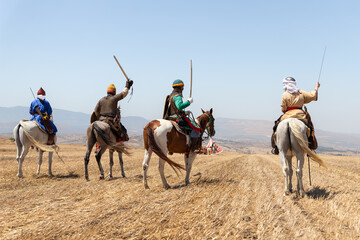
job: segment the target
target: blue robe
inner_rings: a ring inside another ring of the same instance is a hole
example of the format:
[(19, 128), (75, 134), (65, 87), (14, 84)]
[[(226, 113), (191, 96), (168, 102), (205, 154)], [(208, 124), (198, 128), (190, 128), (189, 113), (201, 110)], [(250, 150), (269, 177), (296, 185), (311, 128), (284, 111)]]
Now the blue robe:
[[(39, 101), (41, 100), (37, 98), (31, 103), (30, 107), (29, 112), (32, 116), (30, 120), (36, 120), (39, 125), (45, 132), (46, 130), (46, 129), (44, 125), (42, 124), (41, 123), (42, 118), (41, 117), (37, 112), (35, 108), (38, 107), (40, 111), (43, 115), (44, 117), (45, 113), (48, 117), (50, 117), (52, 113), (52, 109), (49, 102), (47, 100)], [(53, 129), (54, 133), (55, 135), (57, 131), (57, 130), (56, 126), (54, 124), (51, 120), (50, 123)]]

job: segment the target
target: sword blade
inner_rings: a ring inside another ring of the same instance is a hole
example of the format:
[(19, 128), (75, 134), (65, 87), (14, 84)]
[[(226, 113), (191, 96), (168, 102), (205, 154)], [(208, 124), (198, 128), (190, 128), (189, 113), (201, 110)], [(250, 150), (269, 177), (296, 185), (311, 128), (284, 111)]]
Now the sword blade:
[(321, 66), (318, 78), (318, 81), (316, 82), (320, 82), (320, 79), (322, 71), (324, 60), (326, 52), (326, 47), (325, 47), (322, 59)]
[(113, 56), (117, 63), (123, 73), (127, 80), (129, 80), (129, 79), (125, 72), (118, 61), (115, 55)]
[(191, 66), (191, 76), (190, 89), (190, 97), (192, 97), (192, 78), (193, 80), (192, 75), (193, 77), (192, 70), (192, 60), (190, 60)]

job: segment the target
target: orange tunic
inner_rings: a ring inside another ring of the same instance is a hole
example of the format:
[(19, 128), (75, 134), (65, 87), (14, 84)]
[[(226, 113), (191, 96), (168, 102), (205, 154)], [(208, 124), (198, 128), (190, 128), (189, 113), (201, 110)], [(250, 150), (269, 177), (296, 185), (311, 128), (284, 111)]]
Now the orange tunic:
[(312, 101), (317, 101), (317, 91), (314, 90), (310, 92), (306, 92), (302, 90), (299, 90), (299, 92), (292, 94), (288, 92), (283, 93), (282, 97), (281, 108), (282, 112), (285, 114), (281, 117), (280, 121), (289, 118), (295, 118), (307, 121), (306, 116), (303, 110), (301, 109), (296, 109), (288, 110), (288, 108), (302, 108), (304, 104), (310, 103)]

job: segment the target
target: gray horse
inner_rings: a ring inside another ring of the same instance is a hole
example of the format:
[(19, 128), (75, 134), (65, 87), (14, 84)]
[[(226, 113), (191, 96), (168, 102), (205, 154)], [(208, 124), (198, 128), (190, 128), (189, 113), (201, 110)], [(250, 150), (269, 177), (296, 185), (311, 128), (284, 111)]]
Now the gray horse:
[(109, 124), (101, 121), (94, 121), (87, 129), (87, 139), (86, 144), (87, 148), (84, 160), (85, 164), (85, 177), (87, 181), (89, 181), (88, 166), (91, 151), (96, 142), (100, 145), (101, 148), (99, 152), (96, 153), (95, 158), (96, 158), (100, 173), (100, 179), (104, 179), (104, 171), (101, 162), (101, 157), (105, 151), (109, 148), (110, 164), (110, 168), (109, 177), (112, 178), (113, 156), (113, 152), (116, 151), (119, 153), (119, 160), (121, 168), (122, 176), (125, 177), (123, 166), (122, 153), (128, 154), (127, 148), (125, 147), (123, 143), (116, 143), (116, 136), (112, 132), (110, 128)]
[[(48, 134), (42, 131), (38, 126), (35, 121), (20, 121), (18, 125), (15, 126), (13, 133), (15, 141), (17, 148), (17, 156), (16, 158), (18, 162), (18, 171), (17, 175), (19, 178), (23, 176), (22, 168), (22, 164), (29, 150), (30, 146), (38, 147), (39, 151), (39, 155), (38, 168), (36, 174), (40, 174), (40, 169), (42, 162), (42, 156), (45, 151), (49, 153), (49, 162), (48, 175), (53, 176), (51, 167), (52, 161), (53, 151), (55, 151), (59, 148), (55, 145), (46, 145), (48, 138)], [(55, 144), (57, 140), (55, 136), (54, 142)]]
[(296, 170), (297, 180), (297, 195), (301, 197), (301, 198), (305, 196), (305, 193), (302, 180), (304, 160), (305, 154), (308, 154), (311, 158), (322, 166), (326, 167), (325, 163), (321, 159), (318, 155), (311, 151), (308, 146), (307, 135), (307, 128), (305, 124), (301, 121), (297, 119), (293, 118), (282, 120), (279, 124), (276, 133), (277, 145), (279, 149), (280, 160), (282, 165), (283, 173), (285, 177), (285, 184), (284, 195), (289, 195), (292, 191), (292, 176), (293, 172), (292, 167), (292, 156), (296, 156), (297, 160), (297, 166)]

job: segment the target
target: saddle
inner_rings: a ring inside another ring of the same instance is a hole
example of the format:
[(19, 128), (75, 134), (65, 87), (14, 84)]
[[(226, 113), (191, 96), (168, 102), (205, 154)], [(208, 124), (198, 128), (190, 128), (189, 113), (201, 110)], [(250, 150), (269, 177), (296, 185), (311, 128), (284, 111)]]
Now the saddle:
[(129, 137), (127, 133), (127, 129), (122, 125), (120, 121), (115, 118), (107, 118), (101, 121), (108, 123), (106, 124), (109, 124), (111, 130), (116, 137), (118, 142), (124, 141), (128, 141), (129, 139)]
[(193, 130), (197, 132), (200, 132), (200, 128), (196, 125), (184, 115), (177, 117), (167, 117), (166, 120), (169, 120), (175, 122), (178, 126), (185, 134), (189, 135)]
[[(313, 123), (312, 123), (310, 115), (307, 110), (306, 106), (304, 106), (304, 112), (306, 117), (306, 121), (301, 119), (298, 120), (302, 121), (308, 128), (307, 136), (308, 138), (308, 145), (311, 150), (316, 150), (318, 147), (317, 138), (316, 140), (315, 133)], [(271, 138), (271, 144), (273, 148), (273, 152), (274, 154), (278, 154), (278, 152), (276, 144), (276, 133), (277, 127), (280, 122), (280, 120), (282, 116), (281, 116), (274, 122), (273, 133), (273, 134)]]
[[(42, 119), (41, 124), (43, 124), (46, 130), (46, 131), (43, 129), (37, 121), (38, 120), (34, 120), (31, 122), (34, 122), (40, 131), (41, 131), (49, 136), (48, 139), (47, 145), (53, 145), (54, 143), (55, 136), (54, 131), (49, 121), (50, 121), (49, 119), (47, 120), (43, 120)], [(28, 120), (23, 120), (20, 122), (26, 122), (30, 120)]]
[(180, 127), (179, 124), (176, 123), (176, 121), (170, 120), (169, 120), (172, 124), (176, 130), (178, 132), (183, 135), (187, 136), (190, 135), (186, 133), (183, 128)]

